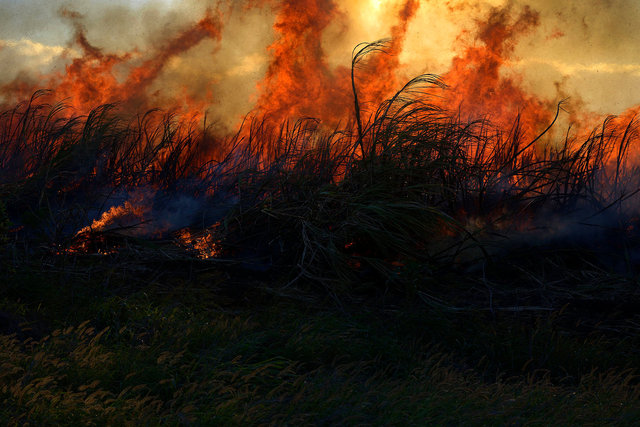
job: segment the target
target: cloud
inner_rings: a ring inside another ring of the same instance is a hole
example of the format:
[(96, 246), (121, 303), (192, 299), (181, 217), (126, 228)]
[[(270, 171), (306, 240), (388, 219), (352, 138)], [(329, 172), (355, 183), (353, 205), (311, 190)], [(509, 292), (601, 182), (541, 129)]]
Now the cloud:
[(547, 65), (552, 67), (563, 75), (568, 76), (586, 72), (593, 73), (615, 74), (622, 73), (632, 75), (640, 76), (640, 63), (609, 63), (605, 62), (583, 63), (571, 63), (558, 60), (536, 57), (538, 58), (529, 58), (513, 61), (508, 65), (524, 67), (542, 65)]
[(62, 68), (65, 61), (64, 55), (71, 57), (77, 55), (75, 51), (59, 45), (49, 45), (26, 39), (19, 40), (0, 40), (0, 84), (7, 83), (22, 75), (30, 75), (45, 74), (50, 72), (57, 68)]
[(51, 46), (26, 39), (22, 39), (20, 40), (0, 40), (0, 48), (5, 49), (13, 50), (15, 54), (33, 58), (42, 63), (49, 63), (56, 57), (62, 55), (66, 49), (62, 46)]

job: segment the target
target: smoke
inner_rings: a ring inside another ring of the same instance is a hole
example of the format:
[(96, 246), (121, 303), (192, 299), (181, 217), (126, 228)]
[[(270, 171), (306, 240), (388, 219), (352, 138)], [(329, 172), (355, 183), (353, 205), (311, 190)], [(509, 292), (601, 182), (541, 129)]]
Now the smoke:
[[(445, 2), (406, 0), (304, 0), (184, 1), (160, 0), (120, 1), (39, 0), (20, 2), (0, 1), (0, 99), (10, 103), (28, 96), (33, 90), (45, 87), (56, 89), (60, 98), (68, 98), (81, 113), (102, 102), (121, 102), (132, 111), (159, 106), (192, 114), (208, 114), (208, 123), (215, 122), (219, 133), (233, 132), (246, 113), (269, 114), (275, 122), (289, 117), (316, 116), (331, 124), (346, 119), (351, 105), (349, 79), (351, 49), (360, 42), (392, 37), (389, 53), (370, 60), (369, 67), (358, 75), (364, 109), (374, 105), (413, 76), (426, 72), (444, 75), (451, 86), (458, 86), (468, 78), (468, 85), (481, 83), (464, 62), (475, 61), (488, 78), (521, 92), (508, 107), (517, 110), (537, 98), (545, 109), (569, 95), (574, 107), (600, 114), (620, 114), (640, 103), (640, 93), (628, 89), (640, 85), (640, 63), (636, 51), (640, 36), (635, 30), (640, 22), (640, 6), (633, 0), (562, 3), (546, 0), (452, 0)], [(462, 100), (470, 108), (469, 100), (479, 102), (470, 113), (480, 115), (485, 108), (502, 117), (485, 95), (466, 97)], [(496, 33), (498, 23), (506, 33)], [(489, 56), (472, 58), (473, 53)]]
[(210, 196), (205, 194), (199, 195), (188, 194), (186, 189), (182, 191), (172, 191), (160, 190), (147, 186), (140, 186), (129, 191), (121, 190), (111, 194), (103, 200), (101, 209), (88, 212), (90, 225), (80, 230), (78, 234), (90, 231), (106, 231), (115, 230), (124, 235), (147, 237), (167, 237), (170, 233), (183, 228), (192, 227), (205, 228), (221, 220), (237, 202), (233, 197), (221, 194)]

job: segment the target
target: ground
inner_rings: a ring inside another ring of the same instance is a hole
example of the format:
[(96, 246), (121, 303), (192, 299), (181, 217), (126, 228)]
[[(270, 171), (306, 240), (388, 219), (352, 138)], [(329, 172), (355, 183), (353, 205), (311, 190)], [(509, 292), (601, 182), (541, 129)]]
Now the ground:
[[(6, 425), (97, 424), (242, 425), (266, 424), (477, 425), (634, 425), (640, 415), (639, 386), (635, 373), (640, 357), (640, 343), (629, 307), (614, 301), (607, 308), (578, 302), (577, 297), (552, 311), (534, 307), (483, 307), (482, 296), (475, 307), (463, 309), (390, 292), (337, 299), (309, 286), (279, 287), (276, 272), (257, 272), (207, 261), (168, 265), (124, 265), (116, 257), (71, 257), (13, 269), (5, 262), (0, 297), (0, 420)], [(460, 291), (466, 278), (457, 276)], [(452, 287), (452, 276), (442, 279)]]

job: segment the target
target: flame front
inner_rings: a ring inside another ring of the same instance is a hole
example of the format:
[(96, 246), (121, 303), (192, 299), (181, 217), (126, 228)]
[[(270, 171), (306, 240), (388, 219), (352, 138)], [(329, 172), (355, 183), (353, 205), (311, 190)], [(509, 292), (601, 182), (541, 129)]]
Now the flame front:
[[(66, 64), (63, 71), (41, 72), (42, 67), (24, 70), (9, 81), (0, 73), (0, 81), (4, 81), (0, 94), (8, 104), (27, 98), (38, 88), (54, 89), (56, 99), (66, 99), (81, 115), (102, 104), (115, 103), (134, 113), (158, 107), (201, 118), (205, 112), (219, 124), (217, 133), (235, 132), (244, 115), (249, 111), (268, 116), (273, 123), (305, 117), (320, 118), (329, 128), (353, 120), (350, 51), (357, 43), (390, 37), (383, 54), (373, 55), (356, 70), (356, 88), (363, 110), (369, 113), (416, 73), (427, 72), (438, 73), (451, 88), (443, 105), (473, 118), (489, 117), (503, 124), (511, 122), (515, 114), (522, 113), (522, 123), (533, 132), (549, 119), (554, 104), (570, 93), (576, 106), (580, 104), (580, 94), (568, 89), (567, 74), (559, 80), (550, 79), (544, 97), (525, 90), (526, 80), (515, 65), (524, 63), (515, 53), (519, 41), (531, 37), (546, 37), (541, 44), (574, 36), (549, 24), (553, 13), (568, 20), (568, 11), (558, 11), (545, 3), (532, 6), (498, 2), (421, 2), (417, 0), (354, 0), (339, 3), (332, 0), (248, 0), (241, 2), (198, 3), (189, 19), (182, 18), (179, 24), (168, 21), (164, 26), (175, 25), (175, 31), (143, 43), (131, 42), (128, 50), (100, 46), (91, 40), (91, 32), (110, 31), (94, 16), (95, 27), (86, 27), (91, 8), (79, 13), (72, 2), (57, 11), (59, 23), (72, 27), (72, 36), (67, 48), (37, 48), (53, 64), (55, 55)], [(551, 58), (548, 62), (562, 72), (573, 69)], [(17, 46), (19, 42), (0, 42), (0, 46)], [(140, 25), (152, 27), (153, 23), (142, 21)], [(548, 87), (555, 87), (555, 93), (549, 93)], [(585, 13), (596, 13), (585, 6)], [(635, 107), (627, 101), (626, 109)]]
[[(169, 34), (156, 34), (144, 43), (131, 43), (125, 48), (102, 46), (92, 40), (92, 30), (87, 21), (96, 19), (90, 10), (79, 13), (74, 2), (56, 10), (57, 18), (73, 33), (65, 48), (38, 48), (49, 60), (3, 80), (0, 95), (7, 106), (27, 98), (39, 88), (51, 89), (55, 99), (64, 99), (73, 109), (71, 115), (85, 115), (101, 104), (118, 104), (121, 113), (132, 116), (157, 107), (173, 113), (178, 121), (194, 120), (205, 125), (198, 139), (194, 157), (179, 157), (187, 149), (175, 148), (143, 172), (158, 175), (158, 164), (186, 171), (190, 162), (211, 165), (227, 154), (218, 142), (233, 135), (242, 140), (250, 140), (254, 130), (242, 125), (247, 113), (276, 130), (283, 123), (303, 118), (315, 118), (325, 130), (359, 128), (346, 137), (352, 144), (355, 137), (363, 148), (363, 130), (373, 119), (379, 105), (398, 91), (414, 72), (439, 72), (445, 85), (430, 87), (430, 103), (444, 115), (457, 116), (463, 121), (486, 120), (505, 132), (519, 133), (522, 141), (538, 141), (530, 146), (512, 148), (529, 156), (555, 149), (552, 132), (542, 142), (536, 139), (554, 120), (556, 105), (570, 93), (574, 95), (574, 105), (586, 106), (586, 102), (570, 90), (566, 80), (553, 81), (555, 90), (537, 95), (521, 64), (532, 63), (560, 69), (576, 69), (549, 58), (519, 58), (521, 40), (534, 46), (533, 38), (545, 33), (544, 44), (570, 37), (567, 32), (547, 23), (555, 7), (541, 1), (539, 7), (517, 2), (442, 2), (358, 0), (339, 2), (332, 0), (247, 0), (239, 2), (198, 2), (189, 18), (182, 17)], [(148, 195), (138, 200), (130, 199), (105, 210), (77, 234), (109, 229), (119, 224), (145, 223), (152, 210)], [(608, 122), (608, 133), (622, 136), (640, 107), (627, 103), (621, 111), (623, 120)], [(216, 254), (210, 235), (192, 238), (186, 230), (180, 239), (207, 257)], [(599, 116), (587, 108), (563, 118), (590, 132)], [(144, 126), (139, 127), (141, 144), (127, 153), (151, 151), (165, 143), (163, 136), (149, 136)], [(368, 55), (356, 56), (359, 42), (387, 39), (373, 45)], [(165, 129), (163, 135), (185, 134), (185, 140), (192, 141), (193, 127), (184, 126), (178, 130)], [(0, 47), (39, 46), (35, 41), (0, 42)], [(511, 185), (526, 177), (506, 174), (504, 179)], [(429, 52), (440, 46), (449, 42), (446, 55)], [(47, 62), (64, 64), (64, 70), (46, 69)], [(607, 152), (609, 163), (617, 168), (615, 151)], [(257, 149), (259, 157), (266, 157), (266, 143)], [(167, 189), (154, 182), (152, 192)], [(155, 222), (163, 233), (172, 228)], [(637, 161), (637, 154), (631, 153), (628, 161)], [(208, 171), (194, 166), (204, 176)], [(556, 14), (566, 18), (566, 10)], [(180, 8), (176, 6), (163, 19)]]

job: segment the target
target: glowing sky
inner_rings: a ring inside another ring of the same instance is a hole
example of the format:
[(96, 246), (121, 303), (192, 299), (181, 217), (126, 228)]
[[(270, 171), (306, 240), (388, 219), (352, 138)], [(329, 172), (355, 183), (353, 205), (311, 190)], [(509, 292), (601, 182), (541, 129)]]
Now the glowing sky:
[[(61, 71), (80, 50), (72, 43), (74, 31), (73, 24), (59, 13), (62, 8), (79, 12), (90, 43), (106, 52), (136, 51), (142, 55), (146, 49), (158, 45), (202, 17), (206, 9), (218, 6), (224, 15), (223, 37), (219, 45), (206, 40), (170, 61), (152, 90), (172, 91), (185, 84), (195, 93), (210, 90), (215, 96), (210, 110), (229, 126), (252, 107), (257, 84), (265, 74), (270, 58), (267, 48), (274, 40), (273, 22), (278, 1), (146, 0), (129, 1), (97, 0), (0, 0), (0, 85), (20, 79), (30, 81), (50, 72)], [(540, 14), (540, 25), (518, 38), (512, 57), (503, 73), (521, 75), (520, 85), (528, 91), (546, 99), (555, 100), (570, 96), (574, 104), (601, 114), (618, 114), (640, 102), (640, 1), (635, 0), (510, 0), (469, 0), (431, 1), (423, 0), (409, 28), (401, 57), (403, 78), (420, 73), (446, 73), (453, 57), (465, 46), (478, 43), (475, 31), (478, 21), (483, 19), (492, 7), (509, 7), (516, 9), (528, 5)], [(351, 0), (335, 2), (340, 13), (323, 34), (323, 46), (329, 65), (349, 65), (352, 48), (359, 42), (376, 40), (389, 35), (399, 0)], [(243, 8), (240, 3), (268, 3), (261, 7)]]

